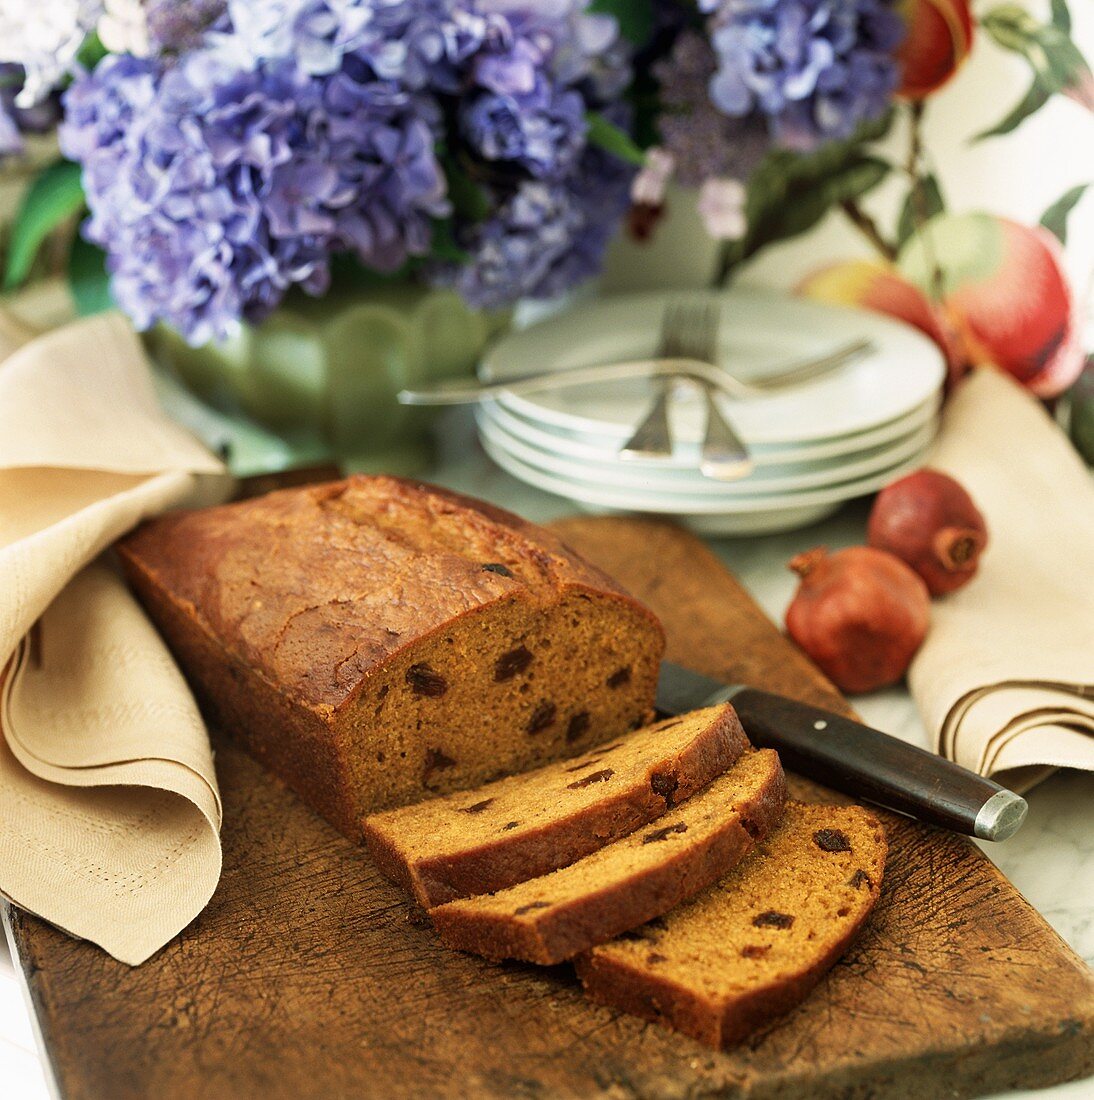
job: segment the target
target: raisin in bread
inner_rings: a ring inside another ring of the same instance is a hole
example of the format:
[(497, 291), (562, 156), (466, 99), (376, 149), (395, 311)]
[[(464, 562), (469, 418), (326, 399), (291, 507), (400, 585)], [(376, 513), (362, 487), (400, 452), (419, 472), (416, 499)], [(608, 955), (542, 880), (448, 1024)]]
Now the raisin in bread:
[(762, 845), (722, 881), (666, 915), (581, 956), (576, 965), (586, 991), (593, 1000), (675, 1028), (715, 1047), (726, 1047), (801, 1001), (844, 951), (867, 918), (878, 896), (887, 848), (882, 825), (864, 809), (790, 803), (783, 820)]
[(429, 913), (445, 945), (495, 959), (514, 958), (547, 965), (557, 963), (662, 914), (723, 877), (771, 830), (781, 815), (786, 796), (785, 779), (775, 751), (751, 751), (705, 789), (646, 826), (557, 871), (492, 894), (457, 900), (432, 909)]
[(119, 555), (132, 586), (165, 637), (210, 715), (348, 836), (359, 838), (365, 813), (476, 784), (580, 751), (648, 722), (664, 636), (654, 616), (552, 535), (496, 508), (433, 487), (388, 477), (358, 477), (328, 484), (296, 488), (225, 506), (163, 516), (143, 526), (118, 545)]
[(402, 886), (425, 908), (463, 897), (493, 892), (570, 864), (616, 838), (628, 834), (684, 800), (729, 768), (749, 744), (732, 707), (727, 704), (660, 722), (578, 757), (547, 765), (535, 771), (499, 780), (480, 788), (376, 814), (365, 820), (365, 837), (373, 857), (384, 874)]

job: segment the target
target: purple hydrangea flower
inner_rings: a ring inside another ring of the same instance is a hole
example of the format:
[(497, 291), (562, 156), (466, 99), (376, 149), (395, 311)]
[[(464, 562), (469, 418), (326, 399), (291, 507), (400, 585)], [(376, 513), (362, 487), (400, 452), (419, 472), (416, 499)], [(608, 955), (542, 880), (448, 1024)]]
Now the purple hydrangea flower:
[(238, 50), (249, 62), (260, 62), (293, 58), (304, 72), (313, 75), (327, 75), (340, 70), (346, 54), (362, 46), (366, 40), (373, 10), (371, 4), (340, 2), (336, 0), (228, 0), (230, 33), (225, 45)]
[(768, 119), (773, 138), (788, 149), (809, 150), (826, 140), (848, 137), (861, 122), (880, 116), (888, 105), (900, 78), (894, 54), (904, 28), (892, 0), (700, 0), (700, 7), (712, 13), (711, 35), (719, 66), (709, 85), (713, 102), (730, 117), (743, 118), (757, 111)]
[(586, 129), (584, 100), (577, 92), (557, 87), (537, 74), (528, 92), (511, 91), (507, 92), (485, 91), (464, 101), (460, 109), (462, 133), (473, 151), (488, 161), (503, 161), (518, 165), (535, 177), (555, 178), (569, 171), (583, 147)]
[(454, 0), (228, 0), (228, 32), (224, 44), (254, 62), (292, 58), (306, 73), (322, 76), (340, 71), (347, 58), (366, 64), (375, 78), (398, 81), (404, 88), (421, 89), (429, 83), (432, 69), (445, 55), (444, 25)]
[(287, 60), (242, 70), (216, 49), (191, 52), (170, 67), (124, 57), (109, 57), (65, 94), (66, 118), (60, 133), (64, 153), (82, 163), (91, 216), (84, 235), (107, 250), (115, 298), (141, 329), (165, 319), (196, 344), (228, 335), (237, 319), (259, 320), (275, 307), (292, 284), (316, 294), (326, 289), (331, 253), (352, 248), (374, 270), (393, 271), (410, 255), (427, 253), (433, 218), (446, 214), (445, 182), (433, 152), (433, 133), (409, 96), (380, 82), (317, 81)]
[[(459, 106), (461, 131), (472, 150), (483, 159), (517, 167), (538, 178), (557, 179), (570, 171), (585, 144), (585, 113), (592, 101), (618, 93), (622, 86), (608, 61), (619, 37), (615, 20), (587, 14), (588, 0), (547, 0), (539, 3), (517, 0), (482, 0), (450, 22), (446, 41), (452, 42), (468, 62), (469, 77)], [(478, 50), (469, 50), (470, 41), (478, 38)]]
[(237, 321), (262, 319), (293, 285), (318, 294), (326, 288), (331, 254), (349, 250), (371, 269), (387, 273), (430, 253), (437, 219), (450, 217), (439, 148), (473, 180), (489, 201), (484, 220), (453, 216), (452, 232), (473, 256), (466, 269), (445, 274), (479, 304), (507, 304), (523, 294), (555, 293), (593, 272), (625, 205), (631, 170), (586, 145), (586, 110), (611, 107), (626, 73), (615, 21), (588, 14), (589, 0), (198, 0), (201, 18), (194, 24), (172, 23), (152, 32), (162, 57), (144, 60), (115, 55), (78, 79), (67, 94), (62, 149), (81, 163), (91, 215), (83, 232), (107, 251), (115, 298), (141, 328), (164, 319), (197, 344), (229, 333)]
[(485, 222), (463, 228), (459, 243), (470, 253), (467, 263), (446, 265), (433, 273), (437, 284), (454, 286), (473, 307), (492, 309), (502, 308), (523, 297), (546, 298), (558, 296), (599, 272), (608, 243), (628, 205), (634, 169), (598, 149), (587, 148), (571, 177), (559, 183), (535, 180), (522, 183)]

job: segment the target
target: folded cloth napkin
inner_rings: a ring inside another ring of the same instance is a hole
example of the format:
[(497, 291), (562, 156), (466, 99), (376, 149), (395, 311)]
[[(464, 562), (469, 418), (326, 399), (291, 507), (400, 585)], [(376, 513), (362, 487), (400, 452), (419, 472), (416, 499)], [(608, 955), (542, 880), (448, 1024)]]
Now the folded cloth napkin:
[(969, 768), (1023, 790), (1059, 766), (1094, 770), (1094, 479), (1057, 425), (1034, 398), (1001, 373), (983, 368), (968, 378), (950, 399), (930, 465), (951, 474), (967, 489), (986, 519), (989, 541), (976, 576), (967, 586), (932, 603), (932, 627), (910, 670), (909, 685), (927, 727), (936, 736), (938, 751)]
[(224, 499), (231, 484), (220, 462), (160, 411), (140, 343), (119, 315), (104, 315), (76, 323), (17, 347), (27, 334), (11, 323), (0, 323), (0, 679), (0, 894), (76, 936), (93, 941), (126, 964), (140, 964), (188, 924), (207, 903), (219, 878), (221, 808), (207, 732), (185, 683), (157, 634), (101, 553), (139, 521), (173, 506)]

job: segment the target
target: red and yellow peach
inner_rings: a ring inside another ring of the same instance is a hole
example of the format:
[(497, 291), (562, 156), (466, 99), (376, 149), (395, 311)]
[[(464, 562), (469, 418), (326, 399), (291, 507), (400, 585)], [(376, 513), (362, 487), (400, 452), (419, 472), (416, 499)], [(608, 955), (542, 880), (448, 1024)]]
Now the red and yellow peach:
[(901, 68), (902, 79), (897, 94), (903, 99), (920, 100), (933, 93), (950, 79), (968, 56), (972, 45), (974, 25), (968, 0), (900, 0), (899, 9), (906, 26), (906, 34), (897, 55)]

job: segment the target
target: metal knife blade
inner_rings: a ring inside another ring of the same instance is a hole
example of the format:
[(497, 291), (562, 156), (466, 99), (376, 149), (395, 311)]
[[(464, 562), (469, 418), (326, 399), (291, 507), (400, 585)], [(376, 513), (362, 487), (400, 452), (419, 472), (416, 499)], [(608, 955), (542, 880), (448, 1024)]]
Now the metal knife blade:
[(1028, 807), (1024, 799), (999, 785), (948, 760), (846, 717), (744, 684), (729, 685), (670, 662), (662, 662), (657, 693), (657, 708), (666, 714), (677, 714), (724, 702), (732, 702), (753, 745), (777, 749), (785, 766), (842, 792), (909, 815), (923, 821), (985, 840), (1005, 840), (1016, 832), (1025, 819)]

